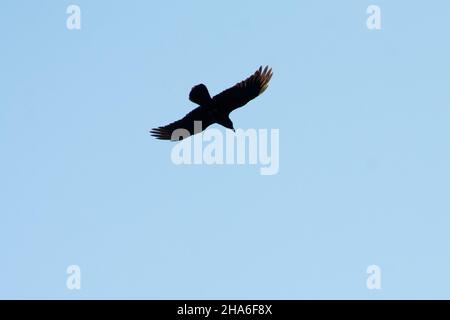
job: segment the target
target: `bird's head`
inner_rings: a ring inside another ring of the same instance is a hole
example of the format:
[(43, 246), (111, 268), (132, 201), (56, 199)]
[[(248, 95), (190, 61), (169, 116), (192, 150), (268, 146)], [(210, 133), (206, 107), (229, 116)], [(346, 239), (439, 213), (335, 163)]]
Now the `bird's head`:
[(233, 123), (230, 118), (226, 118), (224, 122), (220, 124), (222, 124), (225, 127), (233, 131), (234, 133), (235, 131)]

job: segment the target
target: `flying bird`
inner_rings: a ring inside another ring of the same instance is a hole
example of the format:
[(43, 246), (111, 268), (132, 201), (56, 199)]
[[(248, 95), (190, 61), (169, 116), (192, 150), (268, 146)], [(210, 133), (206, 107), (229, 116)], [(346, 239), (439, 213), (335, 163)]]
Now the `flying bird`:
[[(177, 141), (191, 135), (201, 132), (211, 125), (217, 123), (225, 127), (234, 131), (234, 126), (229, 116), (232, 111), (247, 104), (247, 103), (261, 94), (265, 91), (272, 76), (272, 69), (267, 66), (263, 69), (262, 65), (255, 73), (246, 79), (227, 89), (211, 98), (207, 88), (204, 84), (197, 85), (192, 88), (189, 95), (189, 100), (199, 105), (198, 107), (194, 109), (181, 119), (165, 126), (155, 128), (150, 131), (151, 135), (159, 139)], [(184, 135), (177, 135), (176, 129), (183, 129)], [(198, 121), (201, 121), (201, 128), (194, 124)]]

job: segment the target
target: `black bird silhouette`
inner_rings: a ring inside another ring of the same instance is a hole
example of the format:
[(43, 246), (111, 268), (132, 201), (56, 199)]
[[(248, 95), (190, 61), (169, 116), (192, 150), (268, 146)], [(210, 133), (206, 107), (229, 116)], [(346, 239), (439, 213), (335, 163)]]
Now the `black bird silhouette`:
[[(222, 92), (211, 98), (207, 88), (204, 84), (200, 84), (193, 87), (189, 95), (189, 99), (200, 106), (190, 112), (183, 118), (167, 125), (155, 128), (150, 131), (151, 135), (159, 139), (177, 141), (202, 131), (212, 124), (217, 123), (225, 127), (234, 131), (234, 127), (229, 115), (232, 111), (247, 104), (250, 100), (254, 99), (265, 91), (272, 76), (272, 69), (267, 66), (263, 69), (262, 65), (256, 72), (245, 80)], [(173, 134), (176, 129), (183, 129), (184, 134)], [(201, 121), (201, 128), (199, 131), (196, 125), (194, 127), (196, 121)]]

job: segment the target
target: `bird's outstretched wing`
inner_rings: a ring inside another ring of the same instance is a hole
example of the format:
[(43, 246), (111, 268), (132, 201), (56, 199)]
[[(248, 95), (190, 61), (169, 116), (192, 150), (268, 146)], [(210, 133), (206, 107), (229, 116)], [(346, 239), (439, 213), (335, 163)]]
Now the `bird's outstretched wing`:
[(266, 90), (269, 82), (272, 76), (272, 69), (267, 66), (263, 69), (262, 65), (255, 73), (245, 80), (222, 92), (213, 97), (213, 105), (214, 105), (220, 108), (225, 112), (229, 113), (234, 110), (245, 105), (251, 100), (255, 98)]
[[(180, 140), (180, 136), (172, 136), (175, 130), (180, 129), (185, 129), (189, 134), (181, 138), (185, 138), (190, 135), (201, 132), (214, 122), (208, 114), (202, 107), (197, 107), (197, 108), (188, 113), (186, 116), (181, 119), (171, 123), (165, 126), (154, 128), (150, 131), (151, 135), (158, 139), (163, 140), (171, 140), (176, 141)], [(178, 131), (182, 134), (184, 132)], [(195, 123), (196, 121), (201, 123)]]

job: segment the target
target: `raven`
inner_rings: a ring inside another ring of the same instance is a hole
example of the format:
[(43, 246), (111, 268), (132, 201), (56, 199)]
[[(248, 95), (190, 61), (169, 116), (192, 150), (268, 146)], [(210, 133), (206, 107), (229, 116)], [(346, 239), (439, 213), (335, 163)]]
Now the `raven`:
[[(176, 134), (173, 136), (174, 131), (181, 128), (185, 134), (180, 136), (181, 139), (202, 131), (212, 124), (217, 123), (225, 127), (234, 131), (233, 123), (229, 117), (229, 114), (236, 109), (243, 106), (264, 92), (267, 88), (272, 75), (272, 69), (267, 66), (263, 69), (262, 65), (253, 75), (211, 98), (207, 88), (204, 84), (200, 84), (193, 87), (189, 95), (189, 100), (199, 105), (199, 106), (190, 112), (183, 118), (167, 125), (155, 128), (150, 131), (151, 135), (159, 139), (177, 141), (179, 136)], [(199, 131), (194, 123), (201, 120), (201, 127)]]

